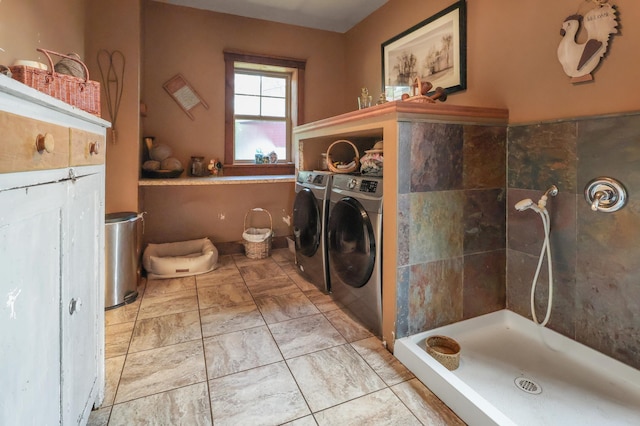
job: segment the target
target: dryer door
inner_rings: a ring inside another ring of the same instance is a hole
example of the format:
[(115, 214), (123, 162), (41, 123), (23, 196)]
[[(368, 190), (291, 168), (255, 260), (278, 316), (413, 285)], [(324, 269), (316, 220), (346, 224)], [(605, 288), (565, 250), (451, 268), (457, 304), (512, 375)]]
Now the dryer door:
[(376, 251), (373, 228), (368, 214), (360, 202), (353, 198), (347, 197), (341, 199), (333, 205), (330, 214), (329, 223), (327, 228), (329, 260), (330, 269), (347, 285), (358, 288), (364, 286), (369, 280), (374, 269)]
[(317, 199), (309, 188), (302, 188), (296, 195), (293, 212), (293, 228), (296, 252), (305, 256), (310, 257), (314, 255), (320, 246), (321, 230), (321, 215), (319, 205)]

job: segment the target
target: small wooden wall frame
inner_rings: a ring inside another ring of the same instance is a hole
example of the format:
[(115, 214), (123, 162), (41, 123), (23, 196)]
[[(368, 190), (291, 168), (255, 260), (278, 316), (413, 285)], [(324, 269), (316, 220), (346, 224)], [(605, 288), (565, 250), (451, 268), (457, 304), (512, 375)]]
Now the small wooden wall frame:
[(181, 74), (176, 74), (176, 75), (164, 83), (163, 87), (176, 102), (191, 119), (194, 120), (196, 119), (190, 111), (201, 103), (207, 110), (209, 106)]

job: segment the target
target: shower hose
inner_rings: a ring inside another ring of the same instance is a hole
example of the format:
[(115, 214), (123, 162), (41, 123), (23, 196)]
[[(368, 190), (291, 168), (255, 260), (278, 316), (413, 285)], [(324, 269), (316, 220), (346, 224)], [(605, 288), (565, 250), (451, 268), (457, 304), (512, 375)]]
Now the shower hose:
[[(544, 240), (532, 284), (530, 301), (532, 317), (535, 322), (542, 327), (546, 326), (549, 320), (551, 312), (553, 295), (553, 286), (552, 265), (550, 243), (549, 239), (550, 231), (550, 218), (547, 209), (542, 205), (538, 212), (542, 220), (544, 229)], [(535, 301), (535, 290), (545, 254), (547, 255), (548, 275), (548, 294), (547, 309), (545, 317), (543, 321), (539, 323), (536, 313), (534, 299)]]
[[(550, 218), (546, 208), (547, 196), (548, 193), (553, 195), (557, 195), (557, 188), (553, 185), (540, 199), (536, 205), (531, 199), (523, 199), (514, 206), (519, 211), (523, 211), (529, 209), (533, 210), (539, 214), (542, 220), (544, 231), (544, 241), (541, 250), (536, 270), (531, 287), (531, 296), (530, 300), (532, 317), (535, 323), (543, 327), (548, 323), (551, 312), (553, 296), (553, 284), (552, 265), (550, 243), (549, 234), (550, 236)], [(543, 321), (539, 322), (536, 314), (535, 305), (535, 292), (545, 253), (547, 257), (548, 271), (548, 298), (546, 315)]]

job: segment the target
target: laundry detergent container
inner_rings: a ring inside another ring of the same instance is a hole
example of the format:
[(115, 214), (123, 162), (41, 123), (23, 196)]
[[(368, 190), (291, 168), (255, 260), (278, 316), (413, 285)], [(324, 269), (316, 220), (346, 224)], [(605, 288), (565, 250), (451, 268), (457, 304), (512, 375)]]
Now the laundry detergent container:
[(140, 271), (140, 253), (142, 221), (142, 215), (134, 212), (119, 212), (107, 214), (105, 218), (105, 262), (106, 266), (105, 295), (105, 309), (112, 309), (135, 301), (138, 295), (137, 288)]

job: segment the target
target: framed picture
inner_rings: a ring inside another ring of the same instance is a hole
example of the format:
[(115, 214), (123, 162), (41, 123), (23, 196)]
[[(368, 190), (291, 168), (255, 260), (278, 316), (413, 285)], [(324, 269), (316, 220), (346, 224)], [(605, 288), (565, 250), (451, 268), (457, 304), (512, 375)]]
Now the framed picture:
[(403, 93), (409, 93), (412, 85), (417, 77), (423, 82), (427, 81), (431, 83), (434, 89), (438, 87), (444, 88), (447, 94), (466, 89), (466, 0), (461, 0), (385, 42), (381, 45), (382, 55), (382, 68), (383, 86), (387, 99), (391, 101), (400, 99)]

